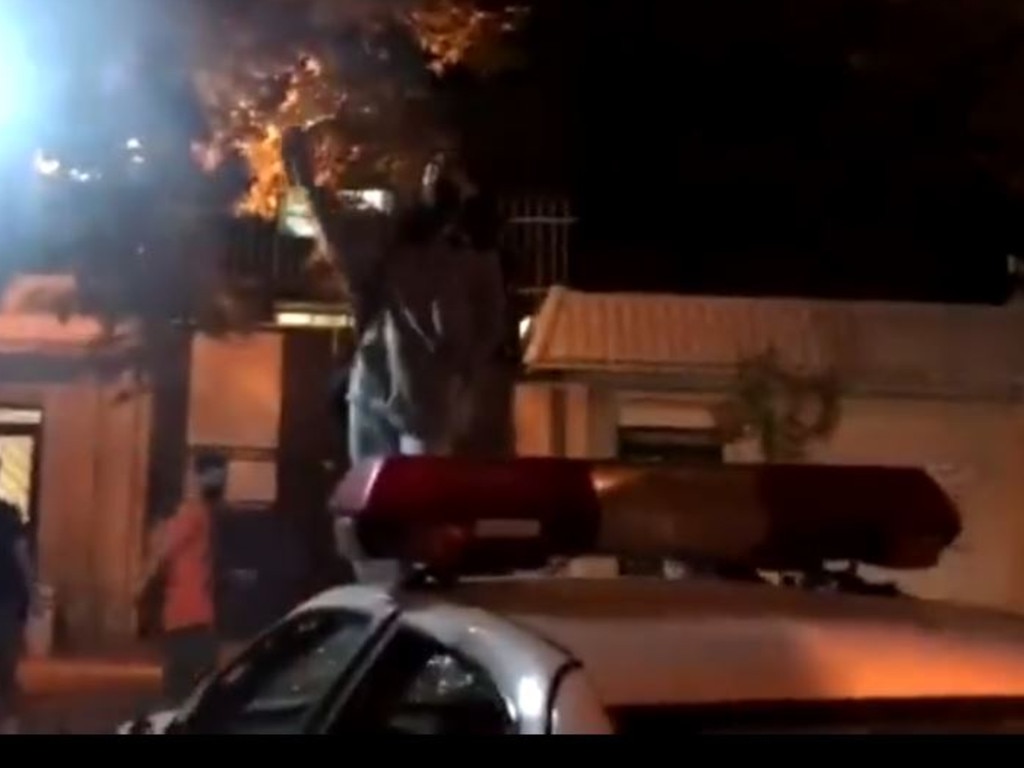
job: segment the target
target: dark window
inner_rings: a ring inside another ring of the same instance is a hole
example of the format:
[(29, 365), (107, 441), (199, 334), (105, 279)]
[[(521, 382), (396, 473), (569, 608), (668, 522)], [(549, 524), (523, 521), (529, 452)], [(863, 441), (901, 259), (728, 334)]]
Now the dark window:
[(620, 428), (618, 432), (618, 454), (620, 459), (641, 462), (668, 462), (692, 464), (721, 464), (724, 460), (723, 447), (718, 435), (712, 430), (695, 429), (647, 428)]
[(978, 698), (957, 699), (929, 698), (920, 699), (801, 701), (752, 703), (734, 702), (704, 705), (625, 706), (609, 708), (609, 716), (619, 734), (649, 735), (692, 733), (848, 733), (852, 734), (985, 732), (990, 733), (1024, 733), (1024, 700), (1017, 698)]
[(184, 729), (192, 732), (239, 734), (302, 733), (309, 719), (344, 675), (369, 637), (371, 622), (368, 616), (348, 611), (318, 611), (304, 614), (288, 621), (267, 635), (216, 679), (203, 695)]
[(509, 708), (492, 679), (480, 666), (457, 653), (414, 631), (401, 629), (395, 636), (354, 695), (333, 730), (337, 732), (353, 731), (413, 735), (500, 735), (515, 733), (515, 723)]

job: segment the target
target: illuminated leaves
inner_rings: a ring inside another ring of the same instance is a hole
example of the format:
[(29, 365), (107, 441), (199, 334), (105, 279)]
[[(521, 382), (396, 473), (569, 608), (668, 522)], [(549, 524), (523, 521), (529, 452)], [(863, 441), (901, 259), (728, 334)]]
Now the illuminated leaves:
[(430, 56), (430, 68), (441, 74), (448, 68), (468, 63), (476, 69), (486, 71), (492, 68), (494, 63), (505, 63), (493, 54), (503, 51), (502, 37), (517, 30), (525, 17), (525, 8), (508, 6), (496, 11), (483, 10), (454, 0), (439, 0), (409, 10), (404, 17), (414, 34), (420, 46)]
[(235, 211), (273, 219), (287, 182), (281, 155), (281, 137), (288, 128), (316, 126), (318, 182), (337, 189), (354, 168), (400, 187), (411, 183), (425, 159), (441, 140), (440, 128), (422, 106), (431, 76), (460, 66), (486, 74), (514, 61), (505, 39), (521, 25), (525, 12), (514, 7), (484, 10), (467, 0), (387, 0), (336, 2), (325, 0), (265, 0), (239, 10), (214, 2), (209, 7), (209, 17), (199, 27), (201, 39), (196, 46), (195, 83), (211, 124), (211, 136), (194, 147), (195, 157), (207, 171), (215, 171), (232, 152), (243, 156), (254, 181)]

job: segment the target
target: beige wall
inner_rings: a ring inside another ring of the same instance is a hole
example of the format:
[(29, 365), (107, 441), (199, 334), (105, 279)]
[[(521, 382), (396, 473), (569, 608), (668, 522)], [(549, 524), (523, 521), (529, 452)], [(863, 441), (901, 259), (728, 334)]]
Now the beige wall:
[(189, 444), (238, 448), (272, 450), (277, 447), (280, 418), (283, 353), (283, 337), (280, 333), (266, 332), (221, 339), (217, 339), (198, 334), (193, 338), (189, 407)]
[(277, 476), (276, 451), (278, 447), (281, 412), (284, 337), (275, 331), (224, 338), (214, 338), (199, 334), (193, 337), (189, 401), (188, 444), (192, 446), (218, 447), (242, 453), (229, 459), (227, 499), (236, 504), (271, 504), (277, 499)]
[(40, 463), (38, 551), (41, 580), (56, 587), (59, 615), (68, 636), (81, 645), (130, 637), (133, 626), (133, 595), (141, 561), (146, 492), (151, 398), (144, 392), (121, 397), (126, 390), (120, 383), (101, 382), (86, 374), (71, 382), (24, 387), (0, 387), (0, 402), (43, 409), (42, 453)]
[[(964, 533), (937, 568), (908, 576), (901, 574), (900, 581), (915, 594), (1024, 611), (1024, 407), (1005, 403), (966, 403), (947, 401), (877, 400), (847, 400), (838, 432), (826, 443), (811, 448), (813, 462), (921, 466), (929, 470), (957, 500), (964, 522)], [(566, 393), (565, 443), (567, 455), (606, 458), (614, 455), (614, 436), (618, 424), (696, 428), (708, 427), (714, 395), (620, 392), (613, 396), (578, 385), (560, 385)], [(557, 425), (551, 415), (554, 385), (530, 384), (528, 397), (517, 397), (517, 426), (520, 437), (544, 433), (548, 440), (531, 442), (532, 451), (549, 455), (556, 442), (548, 433)], [(757, 444), (749, 441), (727, 447), (728, 461), (759, 461)]]
[[(516, 385), (515, 418), (518, 455), (562, 455), (578, 458), (614, 458), (618, 450), (618, 426), (705, 429), (713, 425), (712, 406), (717, 398), (709, 395), (694, 394), (650, 393), (626, 391), (617, 392), (609, 388), (575, 383), (556, 384), (530, 383)], [(565, 431), (562, 437), (556, 434), (560, 427)], [(560, 408), (562, 417), (556, 415)]]
[(544, 384), (518, 384), (514, 392), (514, 424), (516, 440), (516, 453), (520, 456), (549, 456), (555, 452), (553, 413), (554, 407), (554, 388)]
[(1024, 611), (1024, 471), (1024, 409), (1010, 404), (857, 400), (847, 402), (839, 429), (829, 442), (812, 449), (813, 460), (831, 463), (882, 464), (923, 466), (933, 474), (957, 501), (964, 521), (964, 533), (936, 569), (899, 579), (911, 590), (923, 596), (999, 606)]

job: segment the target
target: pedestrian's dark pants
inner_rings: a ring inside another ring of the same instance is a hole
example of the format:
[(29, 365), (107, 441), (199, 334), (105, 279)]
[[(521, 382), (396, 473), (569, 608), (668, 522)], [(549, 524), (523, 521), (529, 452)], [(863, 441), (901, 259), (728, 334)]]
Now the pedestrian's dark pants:
[(17, 668), (23, 645), (24, 627), (23, 613), (18, 606), (0, 603), (0, 726), (7, 719), (15, 716), (19, 691), (17, 676)]
[(163, 688), (164, 696), (169, 704), (178, 704), (189, 695), (204, 676), (216, 667), (218, 652), (218, 644), (214, 629), (209, 626), (195, 626), (170, 631), (165, 634), (163, 642), (164, 650)]

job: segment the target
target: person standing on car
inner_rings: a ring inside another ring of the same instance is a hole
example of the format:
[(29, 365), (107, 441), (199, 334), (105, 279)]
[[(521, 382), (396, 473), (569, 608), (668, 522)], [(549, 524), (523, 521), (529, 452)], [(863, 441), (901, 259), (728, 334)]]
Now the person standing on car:
[(160, 626), (164, 656), (163, 679), (164, 694), (168, 701), (175, 703), (186, 697), (205, 674), (216, 666), (218, 651), (214, 596), (213, 541), (214, 512), (223, 500), (226, 484), (226, 463), (222, 456), (207, 454), (196, 457), (192, 469), (190, 487), (184, 500), (173, 515), (156, 528), (153, 534), (149, 559), (143, 582), (143, 592), (160, 583)]
[(18, 509), (11, 503), (0, 500), (0, 735), (17, 733), (17, 713), (18, 695), (17, 668), (23, 645), (26, 621), (35, 604), (35, 573), (30, 548), (28, 532)]
[(491, 262), (469, 247), (462, 229), (464, 197), (473, 192), (459, 163), (439, 152), (425, 168), (418, 194), (406, 200), (393, 225), (379, 222), (384, 238), (361, 238), (335, 195), (318, 185), (310, 134), (298, 128), (285, 135), (283, 151), (291, 185), (305, 190), (318, 223), (320, 247), (334, 259), (346, 280), (355, 327), (356, 345), (347, 381), (349, 458), (353, 463), (397, 455), (453, 455), (472, 413), (473, 388), (493, 346), (494, 328), (500, 327), (505, 307), (497, 269), (486, 269)]

